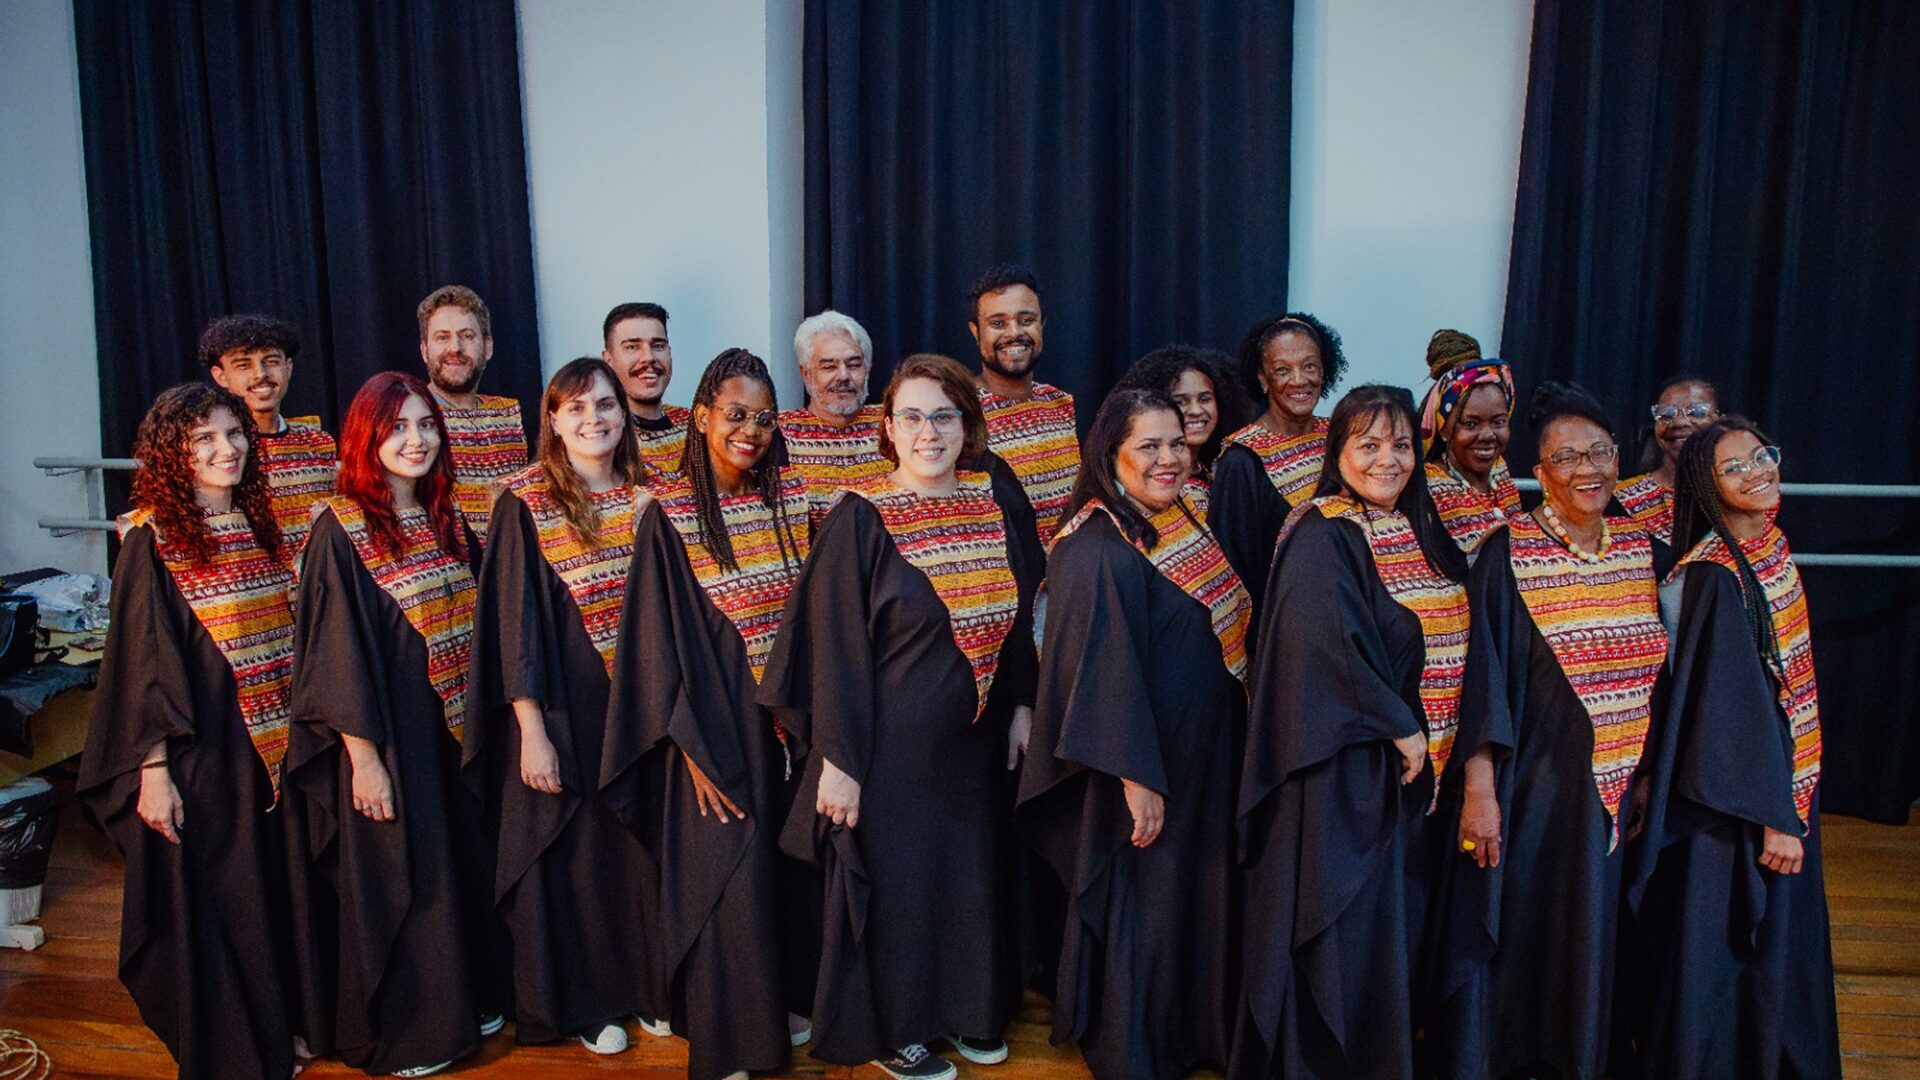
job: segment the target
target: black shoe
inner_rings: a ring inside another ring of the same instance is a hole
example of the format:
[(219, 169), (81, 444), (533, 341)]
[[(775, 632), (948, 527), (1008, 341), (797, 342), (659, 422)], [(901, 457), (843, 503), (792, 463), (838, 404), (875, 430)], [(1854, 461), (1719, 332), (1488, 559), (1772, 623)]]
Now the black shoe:
[(949, 1034), (946, 1038), (963, 1058), (973, 1063), (983, 1065), (993, 1065), (1005, 1062), (1009, 1056), (1008, 1044), (1002, 1038), (979, 1039)]
[(924, 1045), (917, 1043), (901, 1048), (888, 1058), (876, 1060), (872, 1063), (897, 1080), (953, 1080), (959, 1070), (952, 1063), (930, 1053)]

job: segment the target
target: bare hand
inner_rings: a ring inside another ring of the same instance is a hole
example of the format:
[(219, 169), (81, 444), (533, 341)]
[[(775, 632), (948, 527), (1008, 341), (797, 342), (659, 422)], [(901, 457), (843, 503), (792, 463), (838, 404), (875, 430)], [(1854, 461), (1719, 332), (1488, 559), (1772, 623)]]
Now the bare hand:
[(1500, 865), (1501, 847), (1501, 814), (1498, 802), (1491, 790), (1476, 790), (1470, 785), (1465, 794), (1461, 812), (1458, 840), (1460, 849), (1469, 855), (1482, 870)]
[(1800, 838), (1763, 826), (1763, 851), (1757, 860), (1761, 865), (1780, 874), (1797, 874), (1801, 872), (1804, 860), (1804, 845)]
[(1019, 767), (1022, 756), (1026, 754), (1030, 742), (1032, 726), (1032, 709), (1027, 706), (1017, 706), (1014, 710), (1008, 738), (1007, 769), (1011, 772)]
[(352, 772), (352, 793), (354, 809), (370, 820), (377, 822), (393, 822), (397, 816), (391, 778), (383, 763), (376, 757), (354, 760)]
[(142, 822), (173, 844), (181, 844), (180, 832), (184, 826), (184, 804), (167, 768), (142, 769), (141, 784), (135, 812)]
[(856, 826), (858, 820), (861, 785), (828, 759), (822, 758), (823, 767), (816, 804), (816, 813), (827, 817), (836, 825), (842, 825), (850, 829)]
[(1123, 789), (1134, 824), (1131, 842), (1136, 847), (1144, 848), (1150, 845), (1159, 837), (1165, 826), (1165, 798), (1159, 793), (1134, 781), (1122, 779)]
[(1425, 763), (1428, 748), (1427, 737), (1424, 732), (1417, 732), (1410, 735), (1393, 740), (1393, 745), (1402, 758), (1403, 766), (1401, 781), (1403, 785), (1411, 783), (1418, 777)]
[(543, 732), (536, 734), (523, 729), (520, 768), (522, 780), (529, 788), (545, 794), (558, 795), (562, 790), (557, 752), (550, 740)]
[(714, 816), (722, 823), (729, 823), (728, 811), (742, 821), (748, 816), (723, 793), (697, 765), (692, 758), (683, 752), (681, 756), (685, 762), (693, 784), (701, 817)]
[(1624, 842), (1633, 842), (1646, 827), (1651, 794), (1651, 784), (1639, 783), (1633, 786), (1631, 799), (1629, 803), (1627, 822), (1623, 835)]

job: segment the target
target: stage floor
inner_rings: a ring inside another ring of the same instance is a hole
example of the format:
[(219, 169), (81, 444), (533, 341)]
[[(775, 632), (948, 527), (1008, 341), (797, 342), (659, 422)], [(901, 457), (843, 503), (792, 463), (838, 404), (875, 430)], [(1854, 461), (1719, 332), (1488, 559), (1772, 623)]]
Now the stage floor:
[[(49, 941), (33, 953), (0, 948), (0, 1028), (17, 1028), (53, 1056), (55, 1077), (96, 1078), (174, 1077), (173, 1061), (143, 1025), (115, 975), (120, 899), (120, 862), (108, 843), (68, 804), (48, 876), (42, 923)], [(1890, 1080), (1920, 1077), (1920, 820), (1903, 829), (1836, 817), (1825, 821), (1827, 874), (1845, 1074), (1852, 1080)], [(612, 1072), (666, 1078), (684, 1076), (685, 1044), (677, 1039), (653, 1040), (629, 1026), (634, 1047), (622, 1055), (596, 1059), (574, 1041), (543, 1047), (513, 1047), (510, 1029), (444, 1075), (495, 1078), (588, 1077)], [(1023, 1080), (1088, 1076), (1076, 1050), (1049, 1047), (1047, 1004), (1032, 995), (1008, 1033), (1013, 1059), (992, 1069), (960, 1063), (961, 1074)], [(876, 1068), (851, 1069), (815, 1063), (801, 1051), (786, 1076), (883, 1078)], [(302, 1075), (315, 1078), (364, 1075), (334, 1062), (318, 1062)]]

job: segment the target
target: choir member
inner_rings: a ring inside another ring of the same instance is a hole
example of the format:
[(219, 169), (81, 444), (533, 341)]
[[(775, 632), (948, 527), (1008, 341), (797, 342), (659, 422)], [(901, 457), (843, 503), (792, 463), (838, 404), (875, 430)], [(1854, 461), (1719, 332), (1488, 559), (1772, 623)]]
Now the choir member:
[(837, 492), (860, 481), (891, 471), (894, 465), (878, 452), (881, 406), (866, 403), (871, 366), (871, 340), (866, 330), (855, 320), (830, 308), (806, 319), (797, 328), (793, 342), (800, 376), (808, 398), (804, 407), (784, 411), (779, 419), (789, 464), (807, 481), (811, 520), (816, 525), (823, 519)]
[(1192, 479), (1203, 498), (1227, 434), (1240, 430), (1250, 419), (1253, 409), (1233, 374), (1230, 359), (1220, 352), (1183, 345), (1168, 345), (1143, 355), (1122, 377), (1119, 387), (1147, 389), (1165, 395), (1180, 411), (1183, 434), (1193, 457)]
[(1442, 521), (1471, 564), (1478, 549), (1492, 531), (1521, 511), (1520, 497), (1503, 456), (1509, 442), (1509, 421), (1515, 404), (1511, 367), (1498, 359), (1481, 356), (1477, 340), (1457, 330), (1437, 330), (1427, 346), (1427, 365), (1433, 384), (1426, 395), (1420, 418), (1427, 484)]
[(1680, 451), (1690, 434), (1721, 416), (1716, 388), (1704, 379), (1689, 374), (1671, 378), (1661, 385), (1651, 409), (1652, 430), (1643, 447), (1638, 465), (1644, 472), (1619, 484), (1614, 494), (1625, 513), (1649, 528), (1652, 535), (1663, 543), (1672, 542), (1674, 515), (1674, 492)]
[(1043, 543), (1050, 539), (1072, 490), (1081, 459), (1072, 394), (1035, 378), (1035, 367), (1044, 349), (1044, 321), (1037, 277), (1026, 267), (1003, 264), (989, 269), (974, 282), (969, 293), (970, 329), (982, 359), (977, 389), (988, 429), (987, 448), (1003, 459), (1019, 479), (1037, 519)]
[(216, 318), (204, 331), (199, 344), (200, 357), (215, 384), (242, 399), (250, 415), (254, 443), (272, 494), (273, 510), (287, 551), (297, 554), (305, 540), (313, 505), (333, 492), (337, 457), (335, 439), (322, 429), (318, 416), (286, 417), (281, 413), (301, 344), (297, 330), (285, 322), (256, 314)]
[(686, 441), (690, 411), (685, 407), (663, 403), (664, 395), (671, 381), (673, 365), (667, 330), (668, 314), (663, 306), (650, 302), (630, 302), (613, 307), (603, 321), (603, 359), (619, 375), (625, 403), (645, 465), (656, 478), (677, 477)]
[(1208, 529), (1183, 494), (1193, 455), (1180, 411), (1157, 390), (1122, 388), (1107, 398), (1090, 429), (1087, 454), (1047, 567), (1054, 608), (1042, 651), (1033, 734), (1021, 784), (1020, 822), (1069, 888), (1069, 903), (1053, 1015), (1053, 1041), (1077, 1039), (1094, 1074), (1103, 1080), (1183, 1076), (1201, 1063), (1225, 1063), (1225, 1021), (1232, 1008), (1230, 888), (1236, 731), (1244, 720), (1248, 597)]
[(503, 481), (527, 465), (527, 448), (519, 401), (507, 397), (479, 394), (478, 386), (494, 351), (489, 312), (483, 300), (469, 287), (448, 284), (431, 292), (416, 308), (421, 355), (446, 425), (447, 449), (455, 475), (454, 500), (477, 538), (484, 543), (488, 537), (490, 509)]

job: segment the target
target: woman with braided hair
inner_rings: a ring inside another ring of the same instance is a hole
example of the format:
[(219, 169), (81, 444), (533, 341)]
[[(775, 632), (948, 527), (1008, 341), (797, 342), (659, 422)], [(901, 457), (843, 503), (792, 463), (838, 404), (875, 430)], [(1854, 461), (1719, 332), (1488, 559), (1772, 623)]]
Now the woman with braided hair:
[(1671, 631), (1670, 680), (1649, 744), (1647, 825), (1630, 860), (1628, 898), (1637, 935), (1636, 1034), (1643, 1072), (1661, 1077), (1837, 1078), (1841, 1075), (1827, 907), (1821, 864), (1819, 809), (1821, 728), (1805, 591), (1786, 540), (1772, 520), (1780, 495), (1780, 452), (1751, 421), (1729, 416), (1708, 424), (1688, 438), (1677, 460), (1674, 538), (1684, 556), (1661, 592), (1662, 611)]
[(1514, 407), (1514, 384), (1510, 366), (1496, 358), (1482, 357), (1477, 339), (1454, 329), (1437, 330), (1428, 344), (1426, 358), (1432, 383), (1421, 410), (1421, 433), (1428, 486), (1446, 529), (1467, 555), (1469, 564), (1486, 536), (1520, 511), (1520, 497), (1503, 456), (1509, 440), (1509, 420)]
[(779, 1068), (808, 1029), (786, 1006), (808, 1011), (806, 998), (783, 995), (782, 971), (818, 958), (801, 939), (786, 934), (782, 906), (819, 913), (800, 874), (782, 882), (778, 835), (790, 796), (790, 764), (774, 714), (753, 699), (780, 625), (783, 608), (809, 550), (806, 480), (781, 461), (775, 388), (763, 361), (745, 349), (728, 349), (709, 364), (696, 390), (677, 479), (656, 485), (637, 526), (612, 673), (609, 752), (602, 764), (602, 786), (611, 804), (659, 865), (658, 891), (645, 899), (646, 923), (659, 937), (647, 995), (663, 1004), (664, 1019), (689, 1042), (689, 1077), (710, 1080)]

